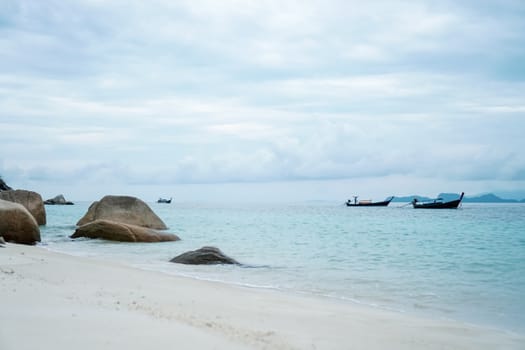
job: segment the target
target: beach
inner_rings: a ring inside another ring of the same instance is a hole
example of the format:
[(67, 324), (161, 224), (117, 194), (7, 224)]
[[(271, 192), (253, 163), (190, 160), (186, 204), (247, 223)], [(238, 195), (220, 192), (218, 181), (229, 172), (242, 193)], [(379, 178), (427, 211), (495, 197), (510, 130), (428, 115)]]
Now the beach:
[(118, 349), (170, 348), (195, 349), (524, 349), (525, 339), (522, 335), (453, 321), (418, 317), (339, 300), (205, 281), (135, 268), (124, 264), (86, 257), (79, 257), (50, 251), (41, 247), (7, 244), (0, 252), (0, 295), (2, 303), (0, 318), (0, 348), (4, 350), (43, 349)]

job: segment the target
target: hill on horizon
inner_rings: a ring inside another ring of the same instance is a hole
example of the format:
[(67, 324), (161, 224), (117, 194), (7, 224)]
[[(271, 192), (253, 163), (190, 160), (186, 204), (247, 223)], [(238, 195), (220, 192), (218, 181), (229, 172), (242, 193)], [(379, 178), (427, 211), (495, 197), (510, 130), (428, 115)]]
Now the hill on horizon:
[[(470, 203), (525, 203), (525, 199), (520, 200), (512, 199), (508, 199), (502, 198), (492, 193), (477, 195), (472, 197), (466, 196), (463, 198), (463, 202)], [(429, 197), (417, 195), (412, 195), (406, 196), (395, 197), (392, 202), (411, 202), (415, 197), (420, 201), (427, 201), (435, 199)], [(441, 193), (435, 198), (441, 198), (445, 201), (449, 201), (457, 199), (461, 195), (458, 193)]]

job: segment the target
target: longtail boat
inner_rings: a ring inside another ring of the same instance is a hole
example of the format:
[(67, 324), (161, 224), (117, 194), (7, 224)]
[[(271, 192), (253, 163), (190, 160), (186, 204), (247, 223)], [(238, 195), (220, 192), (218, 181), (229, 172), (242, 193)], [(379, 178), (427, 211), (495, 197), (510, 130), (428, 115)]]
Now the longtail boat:
[(444, 202), (442, 198), (438, 198), (431, 201), (420, 202), (415, 197), (411, 203), (414, 209), (457, 209), (461, 202), (464, 196), (464, 192), (462, 192), (459, 198), (455, 200)]
[(376, 202), (374, 202), (370, 200), (357, 200), (358, 196), (354, 196), (354, 198), (353, 203), (350, 199), (346, 202), (346, 206), (353, 207), (357, 207), (364, 206), (368, 207), (369, 206), (388, 206), (394, 197), (394, 196), (389, 197), (389, 198), (384, 201)]
[(163, 198), (159, 198), (157, 201), (157, 203), (161, 203), (170, 204), (172, 200), (172, 198), (168, 199), (170, 200)]

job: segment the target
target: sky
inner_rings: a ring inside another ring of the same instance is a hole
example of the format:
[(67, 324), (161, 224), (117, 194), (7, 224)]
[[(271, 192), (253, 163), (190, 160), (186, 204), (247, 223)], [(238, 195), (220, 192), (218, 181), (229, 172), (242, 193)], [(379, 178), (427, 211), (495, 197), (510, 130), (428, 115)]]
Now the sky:
[(69, 200), (95, 200), (106, 194), (130, 194), (152, 201), (161, 196), (182, 200), (263, 200), (267, 201), (344, 200), (354, 195), (380, 200), (390, 195), (433, 195), (443, 192), (492, 193), (525, 199), (525, 2), (520, 0), (441, 1), (265, 0), (153, 0), (149, 1), (127, 0), (0, 0), (0, 174), (11, 187), (37, 191), (46, 199), (62, 193)]

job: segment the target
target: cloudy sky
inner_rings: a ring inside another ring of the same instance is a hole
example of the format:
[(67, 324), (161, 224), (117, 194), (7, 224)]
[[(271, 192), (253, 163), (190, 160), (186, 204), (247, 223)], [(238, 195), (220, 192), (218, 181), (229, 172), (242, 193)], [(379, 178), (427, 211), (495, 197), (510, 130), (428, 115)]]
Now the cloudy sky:
[(401, 195), (464, 191), (470, 194), (493, 191), (504, 195), (516, 190), (525, 198), (525, 2), (518, 0), (441, 1), (263, 0), (155, 0), (151, 1), (117, 0), (1, 0), (0, 7), (0, 174), (11, 187), (37, 190), (45, 199), (62, 192), (67, 199), (92, 200), (106, 194), (132, 194), (150, 200), (162, 195), (179, 199), (266, 199), (293, 200), (316, 199), (344, 200), (354, 194), (380, 199), (392, 194)]

